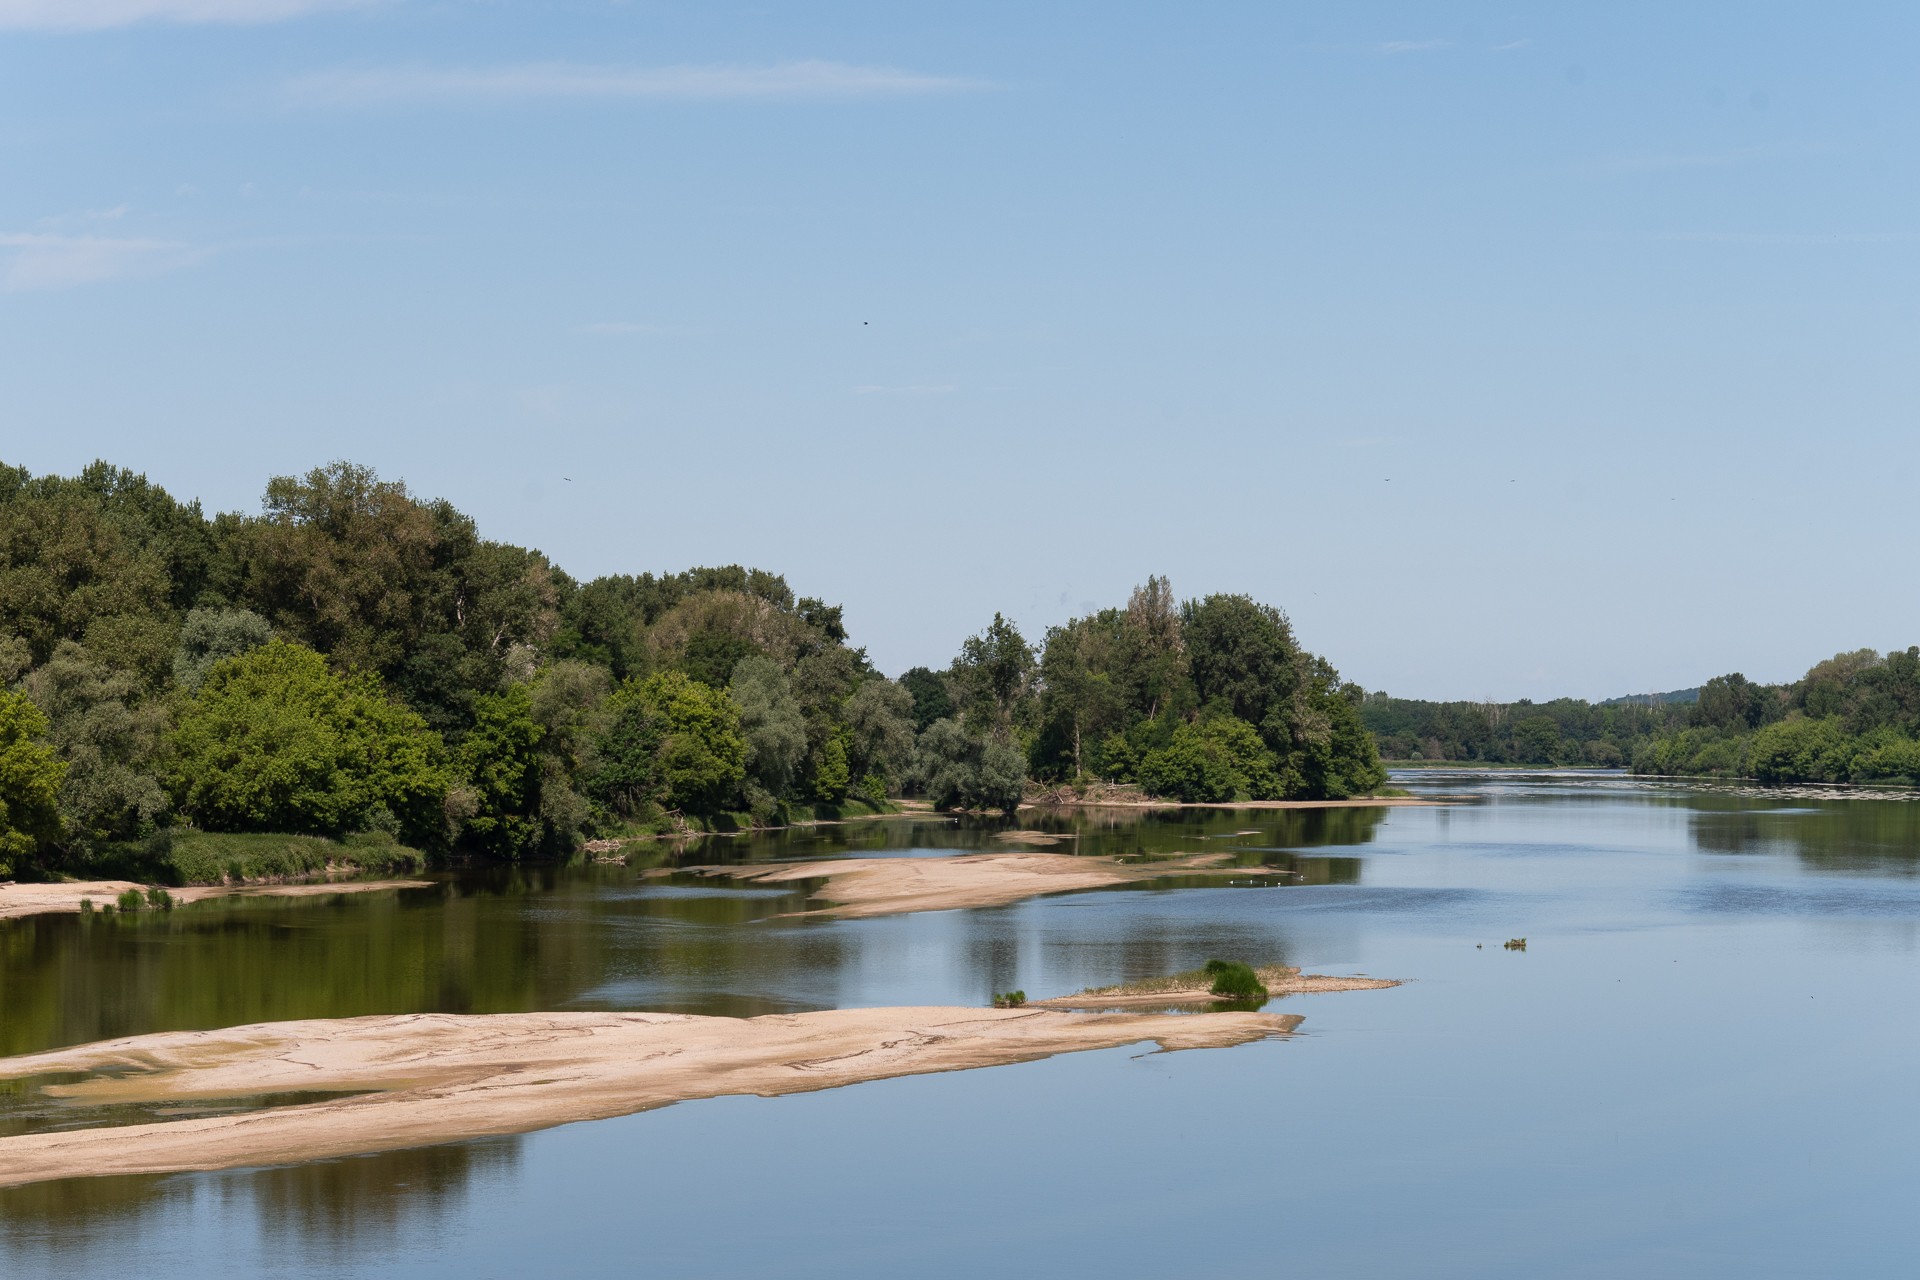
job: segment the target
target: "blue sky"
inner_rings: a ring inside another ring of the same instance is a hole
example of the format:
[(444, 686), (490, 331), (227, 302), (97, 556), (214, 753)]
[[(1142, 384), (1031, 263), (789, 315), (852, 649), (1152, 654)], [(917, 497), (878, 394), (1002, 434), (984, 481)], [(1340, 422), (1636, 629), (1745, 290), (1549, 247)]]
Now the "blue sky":
[(51, 471), (107, 456), (215, 509), (256, 509), (266, 476), (349, 457), (471, 512), (489, 536), (540, 547), (576, 576), (741, 561), (784, 571), (800, 591), (837, 600), (883, 670), (942, 663), (999, 608), (1034, 636), (1160, 572), (1184, 595), (1239, 589), (1287, 608), (1304, 640), (1367, 687), (1429, 697), (1597, 696), (1686, 685), (1724, 670), (1787, 679), (1836, 649), (1920, 642), (1920, 603), (1904, 571), (1914, 540), (1920, 82), (1910, 73), (1920, 14), (1904, 6), (1670, 5), (1017, 4), (748, 6), (557, 0), (0, 0), (0, 459)]

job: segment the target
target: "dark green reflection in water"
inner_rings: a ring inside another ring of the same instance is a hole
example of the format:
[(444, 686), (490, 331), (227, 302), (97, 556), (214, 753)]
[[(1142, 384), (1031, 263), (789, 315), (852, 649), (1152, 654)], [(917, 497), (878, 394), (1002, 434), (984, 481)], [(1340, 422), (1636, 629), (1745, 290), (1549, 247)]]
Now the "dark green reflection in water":
[(1837, 872), (1865, 872), (1903, 876), (1920, 875), (1920, 802), (1852, 800), (1817, 803), (1771, 803), (1732, 795), (1697, 797), (1692, 834), (1699, 848), (1708, 852), (1730, 854), (1793, 854), (1812, 868)]
[(108, 1177), (50, 1182), (0, 1190), (0, 1247), (22, 1267), (37, 1260), (52, 1275), (68, 1253), (83, 1253), (103, 1224), (157, 1213), (190, 1212), (195, 1199), (212, 1194), (228, 1209), (245, 1212), (272, 1234), (321, 1253), (379, 1252), (384, 1243), (397, 1243), (430, 1221), (460, 1208), (477, 1177), (511, 1172), (518, 1164), (522, 1138), (507, 1137), (231, 1174)]
[[(640, 879), (636, 867), (588, 862), (579, 865), (480, 870), (446, 876), (431, 888), (309, 899), (225, 899), (130, 916), (47, 915), (0, 923), (0, 1057), (160, 1030), (203, 1029), (266, 1021), (420, 1012), (484, 1013), (591, 1007), (750, 1015), (812, 1006), (766, 997), (753, 975), (780, 972), (832, 973), (851, 963), (851, 935), (810, 921), (783, 928), (747, 928), (804, 905), (805, 889), (730, 888), (724, 880), (674, 883)], [(1287, 867), (1308, 884), (1356, 883), (1360, 860), (1292, 852), (1368, 842), (1386, 814), (1377, 808), (1294, 812), (1091, 810), (1021, 817), (1027, 828), (1065, 836), (1048, 851), (1150, 858), (1196, 852), (1230, 852), (1238, 865)], [(1013, 824), (985, 819), (864, 822), (643, 848), (638, 863), (682, 865), (895, 853), (924, 855), (1021, 847), (998, 838)], [(713, 975), (739, 975), (729, 988)]]

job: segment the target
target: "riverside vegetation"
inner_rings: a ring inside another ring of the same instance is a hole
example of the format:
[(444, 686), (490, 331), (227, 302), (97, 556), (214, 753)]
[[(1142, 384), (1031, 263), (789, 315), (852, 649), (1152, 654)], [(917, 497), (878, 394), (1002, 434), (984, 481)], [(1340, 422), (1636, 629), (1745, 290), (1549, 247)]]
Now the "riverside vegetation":
[(1633, 754), (1633, 770), (1647, 774), (1750, 777), (1766, 783), (1920, 782), (1920, 647), (1882, 654), (1869, 648), (1841, 654), (1813, 666), (1799, 681), (1780, 685), (1758, 685), (1737, 672), (1708, 681), (1683, 723), (1654, 736)]
[(1280, 611), (1235, 594), (1178, 603), (1165, 579), (1151, 577), (1126, 604), (1051, 628), (1037, 647), (999, 614), (941, 671), (921, 667), (889, 680), (849, 640), (839, 607), (796, 594), (779, 575), (735, 566), (575, 580), (537, 551), (485, 539), (462, 512), (346, 462), (268, 481), (260, 513), (207, 515), (136, 474), (101, 461), (68, 478), (0, 466), (0, 876), (125, 875), (176, 883), (310, 874), (337, 865), (390, 872), (449, 855), (508, 861), (569, 853), (587, 839), (749, 826), (887, 810), (889, 796), (922, 794), (942, 809), (1011, 809), (1030, 783), (1119, 782), (1180, 801), (1355, 797), (1385, 780), (1354, 689), (1324, 660), (1302, 649)]

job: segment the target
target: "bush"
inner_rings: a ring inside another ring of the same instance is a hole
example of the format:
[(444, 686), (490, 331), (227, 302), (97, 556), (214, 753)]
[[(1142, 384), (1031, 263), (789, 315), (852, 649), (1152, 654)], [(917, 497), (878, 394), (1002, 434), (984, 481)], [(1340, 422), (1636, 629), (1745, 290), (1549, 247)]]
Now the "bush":
[(1151, 794), (1190, 803), (1279, 798), (1281, 788), (1274, 757), (1251, 725), (1232, 716), (1217, 716), (1178, 728), (1167, 746), (1148, 754), (1138, 769), (1140, 783)]
[(1818, 720), (1795, 717), (1763, 727), (1754, 734), (1748, 761), (1753, 776), (1763, 783), (1820, 782), (1844, 781), (1851, 775), (1853, 744), (1846, 736), (1837, 716)]
[(362, 828), (378, 808), (405, 816), (407, 828), (426, 839), (438, 833), (447, 782), (441, 741), (416, 713), (389, 702), (372, 676), (335, 676), (322, 654), (278, 640), (212, 664), (199, 691), (183, 702), (172, 738), (171, 782), (179, 807), (201, 828), (226, 831), (292, 831), (326, 835)]
[(1244, 963), (1216, 960), (1208, 961), (1204, 971), (1214, 979), (1209, 991), (1214, 995), (1237, 999), (1263, 999), (1269, 996), (1268, 990), (1252, 967)]
[(158, 886), (153, 886), (146, 891), (145, 898), (146, 904), (150, 909), (165, 911), (171, 911), (175, 904), (171, 895), (165, 888)]
[(122, 892), (117, 899), (118, 909), (123, 912), (137, 912), (142, 908), (144, 900), (142, 893), (139, 889), (131, 888)]
[(296, 879), (318, 875), (332, 868), (346, 867), (370, 874), (410, 874), (424, 869), (427, 856), (380, 833), (363, 833), (336, 840), (314, 836), (268, 833), (215, 833), (184, 829), (162, 832), (142, 842), (108, 847), (96, 865), (100, 870), (123, 878), (177, 885)]
[(995, 993), (992, 1001), (995, 1008), (1017, 1008), (1022, 1006), (1026, 1003), (1027, 997), (1024, 990), (1017, 990), (1005, 993)]
[(972, 735), (953, 719), (937, 720), (921, 737), (916, 769), (928, 797), (937, 809), (999, 809), (1011, 813), (1018, 807), (1026, 780), (1024, 759), (1011, 747)]

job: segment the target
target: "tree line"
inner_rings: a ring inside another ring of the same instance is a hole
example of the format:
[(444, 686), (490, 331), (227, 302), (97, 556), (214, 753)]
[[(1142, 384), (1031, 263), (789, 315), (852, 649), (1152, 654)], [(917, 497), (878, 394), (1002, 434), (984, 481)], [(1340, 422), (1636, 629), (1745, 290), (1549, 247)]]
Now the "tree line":
[(588, 838), (713, 823), (770, 825), (811, 814), (885, 808), (888, 795), (925, 794), (942, 808), (1011, 809), (1031, 782), (1126, 781), (1170, 799), (1219, 800), (1360, 795), (1385, 780), (1352, 687), (1300, 645), (1280, 612), (1239, 595), (1176, 603), (1165, 579), (1149, 579), (1128, 604), (1053, 628), (1034, 646), (998, 614), (942, 671), (920, 668), (889, 680), (849, 641), (839, 607), (796, 595), (780, 575), (736, 566), (575, 580), (537, 551), (483, 538), (469, 516), (348, 462), (269, 481), (259, 514), (207, 514), (133, 472), (101, 462), (69, 478), (0, 465), (0, 874), (79, 871), (171, 832), (279, 832), (381, 838), (432, 852), (509, 859), (566, 853)]
[(1378, 741), (1381, 754), (1389, 759), (1428, 762), (1449, 761), (1499, 764), (1619, 767), (1628, 764), (1655, 736), (1689, 723), (1690, 707), (1676, 695), (1615, 699), (1599, 703), (1566, 697), (1540, 703), (1524, 700), (1509, 703), (1460, 701), (1440, 702), (1395, 698), (1383, 692), (1367, 693), (1360, 705), (1363, 721)]
[(1633, 770), (1645, 774), (1749, 777), (1768, 783), (1831, 782), (1920, 782), (1920, 647), (1883, 653), (1870, 649), (1842, 653), (1815, 665), (1798, 681), (1775, 685), (1758, 684), (1735, 672), (1707, 681), (1685, 722), (1654, 736), (1633, 755)]

